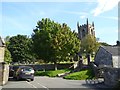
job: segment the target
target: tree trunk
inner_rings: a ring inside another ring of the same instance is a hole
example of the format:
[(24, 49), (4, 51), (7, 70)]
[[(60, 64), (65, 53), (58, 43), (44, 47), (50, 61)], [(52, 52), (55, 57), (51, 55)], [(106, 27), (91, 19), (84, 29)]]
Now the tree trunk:
[(54, 62), (54, 67), (56, 71), (57, 69), (57, 64), (58, 63)]
[(88, 66), (90, 63), (90, 54), (87, 54), (87, 56)]

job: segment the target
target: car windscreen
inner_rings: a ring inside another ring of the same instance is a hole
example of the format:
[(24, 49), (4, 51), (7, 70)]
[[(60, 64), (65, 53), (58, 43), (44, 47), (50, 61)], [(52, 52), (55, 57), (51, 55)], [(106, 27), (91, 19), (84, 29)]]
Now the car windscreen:
[(24, 70), (22, 71), (32, 71), (33, 69), (28, 67), (26, 67), (22, 69)]
[(20, 67), (18, 66), (13, 66), (13, 70), (16, 71), (18, 71), (16, 70)]

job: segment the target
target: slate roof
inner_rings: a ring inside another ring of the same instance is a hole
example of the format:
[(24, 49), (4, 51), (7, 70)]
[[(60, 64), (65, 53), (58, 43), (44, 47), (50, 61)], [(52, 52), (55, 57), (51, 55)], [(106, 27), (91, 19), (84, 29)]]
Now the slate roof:
[(103, 48), (114, 56), (119, 56), (120, 54), (120, 46), (102, 46)]
[(1, 37), (0, 38), (0, 47), (6, 46), (5, 45), (5, 43)]

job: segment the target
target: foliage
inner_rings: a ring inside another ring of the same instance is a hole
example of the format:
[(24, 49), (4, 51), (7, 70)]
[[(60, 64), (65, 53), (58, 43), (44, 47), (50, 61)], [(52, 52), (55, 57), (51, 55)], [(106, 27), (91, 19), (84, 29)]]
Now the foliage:
[(89, 70), (83, 70), (78, 72), (72, 73), (64, 77), (66, 79), (77, 80), (81, 80), (92, 79), (94, 77), (91, 69), (87, 69)]
[(111, 46), (105, 42), (100, 42), (99, 41), (100, 45), (105, 46)]
[(5, 50), (4, 61), (9, 64), (11, 62), (12, 62), (11, 54), (7, 48), (5, 48)]
[(81, 41), (81, 52), (84, 53), (89, 54), (93, 54), (93, 52), (96, 52), (98, 50), (99, 44), (94, 36), (88, 35), (86, 35)]
[(35, 76), (44, 76), (55, 77), (59, 74), (64, 73), (69, 71), (71, 70), (65, 69), (61, 69), (63, 70), (59, 70), (53, 71), (54, 70), (48, 71), (37, 71), (35, 72)]
[(71, 29), (66, 25), (68, 24), (63, 23), (62, 25), (53, 21), (49, 20), (51, 19), (45, 18), (47, 19), (43, 19), (40, 21), (38, 21), (36, 28), (36, 29), (32, 30), (35, 32), (32, 35), (33, 44), (34, 50), (36, 54), (38, 57), (38, 59), (42, 59), (46, 62), (52, 62), (56, 64), (57, 63), (62, 62), (60, 61), (70, 60), (74, 55), (76, 53), (80, 50), (80, 41), (77, 37), (76, 33), (71, 31)]
[(119, 46), (120, 46), (120, 41), (116, 41), (116, 45)]
[(9, 39), (9, 41), (8, 48), (11, 53), (13, 61), (14, 62), (18, 62), (23, 63), (24, 61), (24, 63), (28, 62), (32, 62), (33, 61), (30, 61), (34, 59), (33, 55), (34, 56), (32, 53), (31, 49), (32, 47), (32, 40), (25, 35), (16, 35), (18, 36), (14, 36)]
[(5, 40), (5, 43), (7, 47), (9, 44), (9, 42), (10, 36), (6, 36), (4, 40)]

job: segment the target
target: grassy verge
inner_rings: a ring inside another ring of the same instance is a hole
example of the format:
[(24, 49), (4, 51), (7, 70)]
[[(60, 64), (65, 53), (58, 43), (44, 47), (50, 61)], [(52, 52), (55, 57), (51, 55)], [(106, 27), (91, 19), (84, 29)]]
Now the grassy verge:
[(35, 76), (43, 76), (56, 77), (58, 74), (63, 73), (70, 71), (69, 69), (61, 69), (63, 70), (59, 70), (53, 71), (55, 70), (47, 71), (37, 71), (35, 72)]
[(94, 77), (92, 72), (93, 71), (89, 69), (87, 70), (83, 70), (78, 72), (72, 73), (64, 77), (65, 79), (76, 80), (81, 80), (92, 79)]

